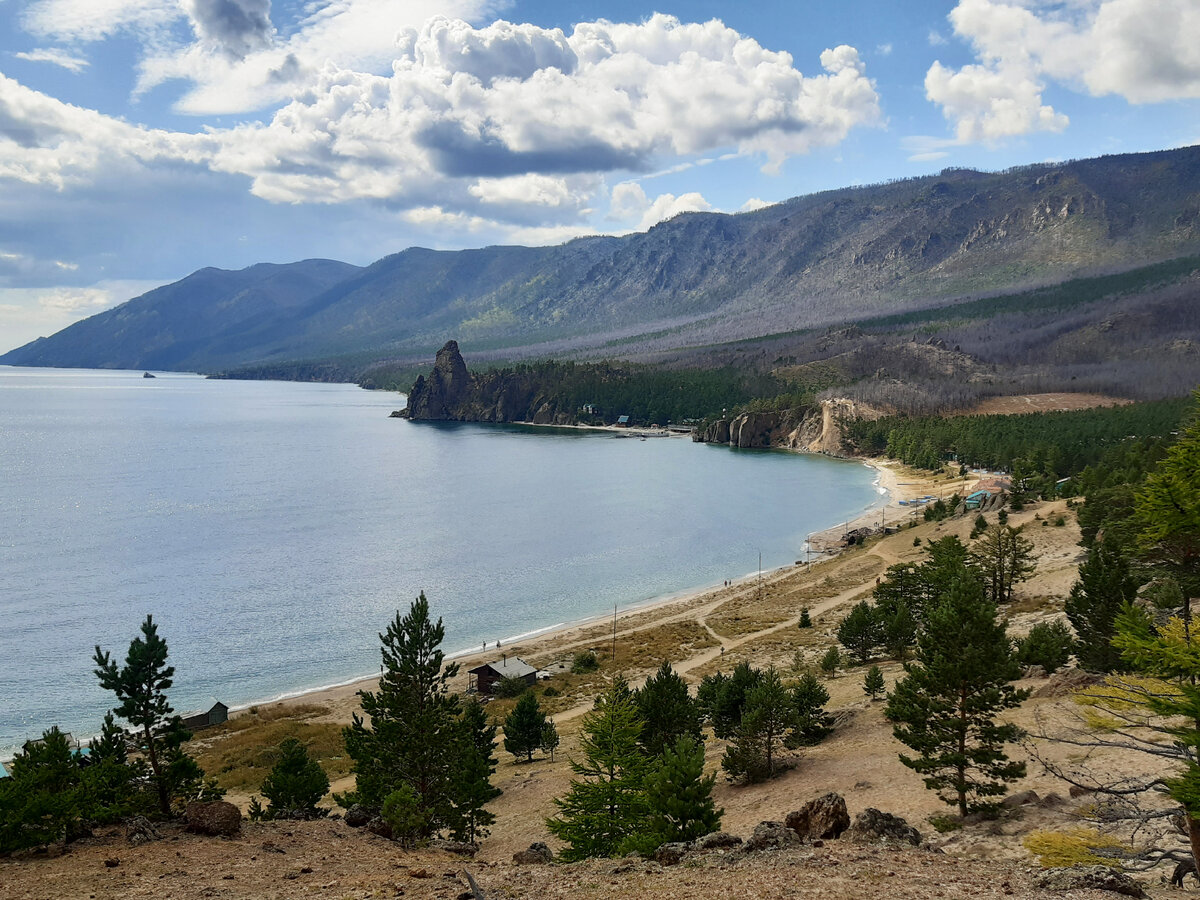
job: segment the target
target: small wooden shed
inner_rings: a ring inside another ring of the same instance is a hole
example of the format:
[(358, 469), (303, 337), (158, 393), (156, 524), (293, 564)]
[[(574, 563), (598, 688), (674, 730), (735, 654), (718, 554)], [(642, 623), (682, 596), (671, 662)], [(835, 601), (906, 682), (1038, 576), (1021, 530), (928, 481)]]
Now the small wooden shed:
[(537, 669), (517, 657), (505, 657), (489, 662), (469, 670), (469, 690), (486, 695), (490, 695), (496, 682), (504, 678), (520, 678), (530, 685), (536, 683)]
[(195, 711), (183, 714), (181, 718), (184, 726), (188, 729), (193, 731), (224, 723), (228, 720), (229, 707), (218, 700), (206, 711)]

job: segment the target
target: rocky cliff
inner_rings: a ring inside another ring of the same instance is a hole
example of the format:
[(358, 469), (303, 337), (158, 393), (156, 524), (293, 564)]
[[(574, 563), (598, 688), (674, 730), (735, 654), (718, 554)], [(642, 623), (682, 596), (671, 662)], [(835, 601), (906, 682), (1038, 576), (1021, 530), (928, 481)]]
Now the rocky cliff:
[(515, 422), (567, 425), (576, 422), (572, 411), (560, 408), (560, 402), (547, 393), (543, 384), (531, 374), (510, 371), (475, 374), (469, 372), (456, 341), (450, 340), (437, 352), (434, 366), (428, 378), (419, 375), (408, 395), (408, 406), (392, 415), (413, 420), (436, 421)]
[(693, 441), (708, 443), (724, 443), (736, 448), (782, 448), (836, 455), (844, 454), (841, 423), (852, 418), (879, 418), (880, 411), (846, 399), (822, 400), (819, 405), (769, 412), (746, 412), (730, 418), (715, 420), (693, 434)]

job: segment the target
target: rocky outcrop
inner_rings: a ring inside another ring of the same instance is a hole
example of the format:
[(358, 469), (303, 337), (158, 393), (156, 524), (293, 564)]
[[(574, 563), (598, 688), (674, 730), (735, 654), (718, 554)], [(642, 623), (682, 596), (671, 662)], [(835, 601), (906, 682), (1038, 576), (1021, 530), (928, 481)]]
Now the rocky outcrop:
[(739, 448), (784, 448), (831, 455), (845, 454), (842, 428), (844, 422), (857, 418), (875, 419), (882, 415), (880, 411), (857, 402), (845, 399), (823, 400), (816, 406), (766, 412), (746, 412), (733, 417), (715, 420), (693, 433), (693, 441), (705, 443), (720, 443)]
[(450, 340), (438, 351), (433, 369), (428, 377), (419, 376), (408, 394), (408, 407), (392, 415), (418, 421), (520, 422), (551, 425), (575, 424), (573, 411), (560, 408), (559, 401), (548, 394), (547, 387), (532, 373), (512, 370), (476, 374), (469, 372), (456, 341)]
[(756, 826), (751, 836), (745, 843), (745, 851), (752, 852), (770, 850), (777, 850), (799, 845), (802, 840), (797, 833), (782, 822), (774, 821), (763, 821)]
[(1148, 896), (1140, 885), (1128, 875), (1104, 866), (1074, 866), (1069, 868), (1060, 868), (1052, 869), (1038, 876), (1037, 885), (1046, 890), (1061, 892), (1085, 890), (1105, 891), (1131, 897), (1143, 898)]
[(872, 808), (867, 808), (858, 814), (846, 834), (847, 839), (860, 843), (910, 844), (918, 847), (922, 839), (918, 830), (907, 823), (903, 818)]
[(544, 842), (533, 842), (528, 849), (513, 854), (513, 861), (517, 864), (548, 864), (553, 862), (553, 853)]
[(808, 802), (799, 809), (788, 814), (785, 820), (786, 825), (806, 841), (838, 838), (851, 824), (845, 801), (839, 794), (832, 792)]
[(188, 802), (185, 815), (187, 832), (213, 836), (230, 836), (238, 834), (241, 828), (241, 813), (235, 805), (225, 801), (203, 802)]

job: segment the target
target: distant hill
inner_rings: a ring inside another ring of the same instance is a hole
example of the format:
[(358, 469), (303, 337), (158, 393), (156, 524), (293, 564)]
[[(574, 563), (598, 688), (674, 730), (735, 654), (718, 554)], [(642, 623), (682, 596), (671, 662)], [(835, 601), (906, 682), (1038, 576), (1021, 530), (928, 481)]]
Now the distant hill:
[(551, 353), (637, 352), (733, 341), (902, 313), (1055, 282), (1086, 273), (1110, 272), (1200, 252), (1200, 147), (1027, 167), (992, 174), (950, 169), (940, 175), (801, 197), (748, 214), (683, 214), (638, 235), (579, 239), (553, 248), (496, 247), (447, 253), (415, 248), (382, 259), (364, 269), (321, 260), (227, 272), (209, 268), (0, 357), (7, 364), (215, 370), (252, 366), (275, 372), (283, 362), (353, 358), (364, 366), (374, 360), (426, 361), (447, 338), (455, 338), (474, 353), (509, 358)]

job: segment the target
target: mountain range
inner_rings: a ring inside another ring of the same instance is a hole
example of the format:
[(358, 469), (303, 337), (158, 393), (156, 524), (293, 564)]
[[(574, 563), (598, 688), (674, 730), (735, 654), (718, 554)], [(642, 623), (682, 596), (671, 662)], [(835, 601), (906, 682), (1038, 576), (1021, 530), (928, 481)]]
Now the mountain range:
[(498, 246), (453, 252), (411, 248), (364, 267), (328, 260), (256, 265), (236, 272), (207, 268), (0, 356), (2, 364), (211, 371), (338, 360), (342, 371), (361, 371), (383, 360), (414, 363), (427, 360), (449, 338), (455, 338), (479, 359), (516, 359), (538, 355), (635, 355), (732, 342), (936, 308), (1200, 253), (1200, 146), (1173, 150), (1030, 166), (993, 174), (955, 168), (933, 176), (811, 194), (743, 214), (687, 213), (633, 235), (587, 237), (550, 247)]

